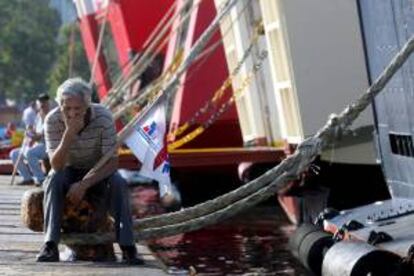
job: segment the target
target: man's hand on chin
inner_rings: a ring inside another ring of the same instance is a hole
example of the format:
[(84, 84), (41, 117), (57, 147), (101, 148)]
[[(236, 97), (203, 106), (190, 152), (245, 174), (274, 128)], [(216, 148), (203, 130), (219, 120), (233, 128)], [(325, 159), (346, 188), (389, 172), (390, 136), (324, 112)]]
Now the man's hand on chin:
[(84, 120), (84, 116), (78, 115), (76, 116), (71, 118), (67, 117), (65, 117), (65, 124), (68, 132), (69, 132), (72, 134), (76, 134), (80, 132), (84, 126), (85, 125)]

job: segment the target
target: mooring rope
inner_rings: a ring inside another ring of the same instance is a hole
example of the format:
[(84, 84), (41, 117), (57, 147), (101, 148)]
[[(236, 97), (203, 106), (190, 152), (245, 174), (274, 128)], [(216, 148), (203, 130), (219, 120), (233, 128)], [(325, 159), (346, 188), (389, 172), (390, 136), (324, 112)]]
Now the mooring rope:
[[(132, 85), (135, 79), (135, 76), (139, 76), (148, 68), (155, 57), (167, 43), (169, 39), (178, 29), (190, 16), (193, 12), (203, 0), (198, 0), (191, 8), (188, 12), (180, 17), (180, 21), (176, 29), (168, 33), (166, 37), (163, 37), (174, 22), (178, 16), (180, 16), (186, 7), (187, 3), (183, 4), (181, 10), (174, 15), (162, 29), (155, 38), (141, 55), (134, 57), (137, 59), (132, 63), (135, 63), (129, 71), (127, 76), (124, 81), (122, 77), (118, 84), (114, 87), (108, 95), (104, 102), (105, 105), (111, 108), (115, 107), (116, 101), (120, 99), (128, 87)], [(188, 2), (191, 0), (187, 0)]]
[[(306, 170), (311, 163), (321, 152), (325, 148), (343, 132), (347, 129), (358, 116), (371, 102), (376, 95), (385, 87), (392, 77), (401, 67), (414, 50), (414, 35), (403, 47), (365, 93), (360, 96), (357, 101), (347, 106), (339, 115), (333, 114), (325, 125), (312, 137), (299, 144), (297, 149), (293, 155), (289, 156), (278, 165), (261, 176), (228, 194), (181, 211), (157, 216), (147, 219), (134, 221), (139, 231), (135, 234), (137, 239), (144, 239), (167, 236), (199, 229), (229, 217), (271, 196), (285, 187), (284, 183), (297, 177)], [(109, 239), (113, 240), (113, 234), (73, 234), (64, 236), (64, 240), (69, 243), (73, 242), (80, 243), (91, 243), (95, 241), (101, 242)], [(212, 203), (220, 203), (215, 200), (222, 199), (235, 199), (232, 204), (216, 210)], [(155, 225), (165, 225), (159, 227)]]
[(89, 81), (89, 85), (92, 85), (94, 81), (96, 69), (98, 62), (99, 58), (101, 55), (103, 42), (104, 36), (105, 31), (108, 20), (108, 17), (111, 5), (111, 1), (108, 1), (107, 7), (106, 7), (103, 19), (103, 23), (101, 23), (97, 46), (96, 45), (96, 50), (93, 61), (92, 61), (90, 78)]
[(197, 119), (211, 109), (223, 96), (226, 89), (230, 87), (234, 78), (238, 75), (242, 67), (251, 53), (253, 49), (254, 45), (257, 41), (259, 37), (259, 33), (255, 33), (249, 45), (236, 66), (232, 72), (229, 76), (218, 89), (215, 91), (211, 100), (205, 102), (203, 106), (196, 112), (194, 114), (189, 120), (181, 125), (175, 130), (174, 130), (168, 134), (170, 137), (174, 137), (182, 135), (187, 129), (195, 124)]
[[(141, 93), (149, 91), (149, 96), (146, 97), (152, 97), (153, 94), (157, 94), (162, 88), (162, 84), (167, 82), (172, 77), (179, 67), (180, 63), (181, 65), (182, 58), (178, 58), (176, 62), (172, 61), (174, 62), (168, 66), (173, 70), (168, 69), (160, 76), (155, 80), (149, 83), (149, 85), (138, 92), (138, 96), (133, 98), (129, 99), (129, 101), (135, 101), (134, 103), (131, 103), (127, 106), (120, 106), (120, 109), (114, 111), (114, 119), (116, 120), (128, 113), (130, 109), (135, 108), (139, 109), (145, 106), (148, 103), (145, 99), (141, 101), (136, 101)], [(241, 8), (236, 19), (232, 19), (230, 24), (223, 33), (222, 31), (220, 39), (212, 45), (205, 49), (197, 55), (197, 57), (193, 60), (193, 64), (197, 63), (191, 72), (186, 72), (186, 79), (182, 82), (180, 81), (175, 87), (176, 90), (181, 86), (188, 82), (191, 78), (195, 76), (197, 71), (205, 61), (223, 42), (223, 38), (227, 36), (235, 22), (247, 8), (247, 1), (242, 9)], [(181, 55), (185, 53), (183, 48), (179, 48), (179, 53), (176, 55), (181, 57)], [(216, 94), (213, 98), (217, 101), (219, 97)], [(229, 80), (227, 86), (231, 85), (230, 80)], [(173, 135), (168, 136), (173, 138)]]
[[(237, 2), (237, 0), (228, 0), (223, 7), (217, 14), (211, 23), (195, 43), (186, 57), (173, 76), (155, 98), (158, 100), (162, 97), (165, 97), (173, 93), (176, 87), (180, 82), (180, 78), (204, 48), (213, 35), (219, 23), (222, 19), (231, 9)], [(90, 173), (95, 172), (112, 158), (113, 154), (128, 135), (132, 131), (134, 126), (143, 116), (143, 112), (140, 112), (126, 125), (118, 135), (117, 144), (104, 155), (90, 171)], [(149, 96), (155, 97), (152, 89), (147, 89), (138, 97), (137, 101), (147, 101)], [(155, 100), (146, 105), (146, 109), (154, 104)], [(123, 111), (125, 111), (129, 108), (124, 108)], [(123, 114), (121, 110), (119, 114)]]
[[(118, 67), (114, 68), (108, 67), (103, 75), (109, 74), (110, 76), (114, 76), (115, 81), (112, 86), (108, 93), (107, 98), (103, 99), (102, 104), (107, 105), (108, 99), (112, 97), (112, 94), (116, 91), (118, 86), (123, 82), (125, 77), (129, 77), (130, 71), (132, 67), (136, 62), (139, 57), (138, 54), (131, 59), (129, 59)], [(158, 34), (162, 31), (161, 27), (164, 28), (170, 23), (167, 20), (171, 15), (175, 8), (178, 2), (176, 0), (168, 10), (163, 17), (158, 23), (156, 27), (151, 32), (143, 44), (142, 48), (147, 49), (148, 44), (154, 40), (156, 34)], [(96, 85), (96, 87), (102, 86), (102, 82)], [(126, 76), (123, 76), (122, 73), (124, 71), (126, 72)]]
[[(176, 1), (169, 9), (162, 19), (157, 25), (154, 29), (144, 43), (145, 49), (142, 55), (137, 55), (133, 56), (131, 60), (124, 66), (126, 71), (126, 76), (123, 76), (122, 71), (121, 73), (113, 86), (108, 93), (107, 97), (103, 101), (102, 103), (107, 106), (111, 106), (117, 99), (119, 93), (122, 93), (121, 88), (128, 79), (133, 77), (134, 73), (144, 62), (144, 58), (148, 58), (149, 53), (154, 51), (154, 49), (161, 40), (165, 34), (171, 26), (178, 15), (176, 14), (169, 18), (167, 22), (164, 23), (174, 10), (177, 5)], [(185, 2), (182, 9), (178, 13), (182, 11), (182, 10), (186, 4)]]
[[(145, 108), (147, 110), (163, 97), (170, 95), (174, 90), (176, 86), (180, 83), (180, 78), (182, 75), (197, 57), (198, 55), (204, 48), (213, 35), (219, 23), (222, 19), (231, 9), (237, 2), (237, 0), (228, 0), (223, 6), (223, 7), (218, 13), (212, 22), (195, 43), (186, 57), (173, 76), (159, 93), (155, 100), (148, 104)], [(108, 160), (112, 158), (113, 154), (133, 129), (135, 124), (144, 116), (145, 112), (140, 112), (134, 116), (134, 117), (122, 130), (118, 135), (116, 145), (106, 153), (90, 171), (85, 177), (101, 168)], [(149, 96), (154, 96), (153, 89), (147, 89), (138, 97), (137, 101), (147, 101)], [(125, 112), (129, 108), (124, 108), (120, 113)]]
[(259, 61), (254, 65), (252, 70), (243, 80), (240, 87), (236, 89), (231, 97), (225, 102), (221, 104), (217, 111), (211, 114), (211, 115), (203, 124), (184, 136), (177, 140), (171, 143), (167, 146), (169, 152), (170, 152), (188, 143), (193, 140), (200, 135), (207, 129), (212, 125), (227, 111), (232, 107), (236, 99), (240, 98), (242, 94), (247, 88), (250, 84), (255, 74), (259, 71), (262, 66), (262, 62), (267, 56), (267, 51), (263, 51), (258, 58)]
[[(235, 201), (246, 196), (256, 190), (267, 189), (266, 185), (273, 178), (280, 176), (283, 171), (293, 179), (301, 174), (324, 148), (351, 124), (365, 108), (369, 105), (372, 100), (386, 85), (392, 77), (405, 62), (414, 49), (414, 35), (404, 46), (382, 73), (369, 88), (366, 92), (360, 96), (358, 100), (346, 107), (339, 116), (335, 115), (331, 115), (327, 123), (312, 137), (299, 144), (298, 148), (293, 155), (289, 156), (278, 165), (267, 172), (263, 175), (230, 193), (181, 211), (135, 221), (138, 228), (152, 227), (156, 225), (165, 225), (164, 222), (173, 223), (180, 221), (187, 220), (192, 217), (205, 214), (215, 209), (219, 205), (221, 201), (227, 204)], [(277, 189), (282, 189), (281, 184), (277, 181), (269, 185), (270, 186), (274, 183), (278, 185)]]
[[(139, 110), (147, 106), (149, 102), (158, 95), (162, 94), (162, 90), (163, 86), (167, 79), (174, 75), (177, 70), (179, 65), (182, 63), (183, 57), (183, 51), (179, 51), (173, 59), (173, 60), (169, 66), (163, 74), (153, 81), (148, 85), (149, 93), (147, 97), (144, 102), (139, 105), (133, 106)], [(122, 116), (126, 116), (132, 110), (123, 110), (121, 113), (121, 110), (115, 110), (113, 116), (114, 120), (119, 120)], [(118, 138), (119, 140), (119, 135)]]
[[(217, 14), (216, 16), (207, 28), (195, 43), (188, 54), (183, 62), (177, 70), (176, 74), (168, 81), (163, 92), (166, 95), (170, 95), (180, 82), (180, 77), (185, 73), (188, 68), (194, 61), (211, 38), (216, 30), (219, 24), (223, 17), (227, 15), (228, 11), (239, 1), (233, 0), (228, 0), (221, 10)], [(146, 86), (138, 97), (138, 98), (125, 104), (118, 112), (122, 114), (130, 108), (135, 105), (140, 105), (143, 101), (144, 103), (146, 98), (151, 92), (151, 87)]]

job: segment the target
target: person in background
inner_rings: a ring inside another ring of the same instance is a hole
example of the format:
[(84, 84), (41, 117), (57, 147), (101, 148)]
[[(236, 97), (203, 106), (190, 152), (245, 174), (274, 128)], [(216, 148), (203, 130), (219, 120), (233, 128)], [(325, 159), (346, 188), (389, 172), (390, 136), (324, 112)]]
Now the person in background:
[(12, 122), (8, 122), (7, 127), (6, 125), (5, 139), (11, 139), (14, 134), (15, 133), (17, 128), (16, 129), (16, 125)]
[[(64, 205), (69, 204), (76, 208), (87, 195), (100, 195), (100, 199), (107, 201), (108, 210), (114, 219), (114, 225), (116, 237), (122, 251), (123, 262), (133, 265), (141, 265), (145, 262), (139, 257), (135, 244), (132, 219), (130, 208), (128, 187), (126, 182), (117, 171), (118, 167), (118, 157), (116, 148), (117, 138), (115, 126), (111, 111), (102, 105), (91, 103), (92, 90), (86, 82), (79, 78), (73, 78), (67, 80), (60, 85), (57, 91), (57, 102), (59, 106), (51, 111), (46, 118), (45, 127), (45, 140), (52, 170), (43, 185), (44, 191), (44, 222), (45, 242), (37, 257), (37, 262), (59, 262), (58, 244), (60, 240), (61, 228)], [(109, 159), (104, 165), (97, 169), (93, 169), (102, 157), (109, 153)]]
[[(42, 169), (40, 161), (47, 159), (44, 138), (44, 133), (43, 129), (45, 117), (49, 111), (49, 96), (46, 94), (40, 94), (36, 101), (38, 113), (33, 124), (31, 126), (30, 116), (28, 115), (25, 122), (26, 126), (26, 135), (25, 139), (27, 140), (26, 145), (24, 145), (20, 148), (15, 149), (10, 152), (10, 158), (15, 166), (17, 166), (17, 171), (24, 179), (20, 182), (16, 185), (29, 185), (34, 184), (39, 187), (43, 182), (45, 178), (45, 174)], [(19, 161), (19, 156), (22, 151), (22, 157)]]
[(25, 129), (31, 131), (33, 130), (35, 123), (37, 115), (36, 108), (36, 101), (31, 101), (28, 106), (24, 109), (22, 117), (22, 120), (25, 126)]

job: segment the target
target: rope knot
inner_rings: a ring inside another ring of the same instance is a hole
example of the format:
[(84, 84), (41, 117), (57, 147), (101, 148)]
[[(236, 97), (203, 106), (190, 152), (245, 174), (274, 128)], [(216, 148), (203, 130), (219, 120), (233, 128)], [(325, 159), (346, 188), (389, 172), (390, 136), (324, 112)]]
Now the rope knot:
[(290, 167), (286, 169), (286, 173), (290, 179), (297, 179), (309, 166), (316, 156), (320, 154), (322, 147), (322, 140), (317, 137), (310, 137), (303, 141), (298, 147), (294, 154), (295, 155), (295, 159)]
[(327, 131), (326, 135), (326, 140), (329, 141), (336, 140), (340, 140), (344, 133), (344, 129), (339, 116), (337, 114), (333, 113), (329, 115), (329, 117), (328, 122), (325, 128), (326, 132)]
[(305, 158), (312, 157), (312, 158), (320, 153), (321, 147), (321, 139), (320, 139), (316, 137), (311, 137), (306, 139), (298, 146), (297, 151), (304, 155)]

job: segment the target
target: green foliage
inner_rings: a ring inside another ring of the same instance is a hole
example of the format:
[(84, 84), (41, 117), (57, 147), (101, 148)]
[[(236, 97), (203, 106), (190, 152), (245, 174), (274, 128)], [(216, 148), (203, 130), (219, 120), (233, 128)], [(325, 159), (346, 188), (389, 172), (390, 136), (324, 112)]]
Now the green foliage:
[(57, 12), (48, 6), (49, 0), (14, 0), (12, 1), (0, 1), (0, 95), (5, 94), (7, 97), (21, 101), (26, 101), (35, 97), (40, 92), (47, 90), (46, 79), (48, 74), (56, 56), (56, 38), (60, 22)]
[(57, 52), (59, 53), (47, 80), (48, 86), (49, 84), (50, 95), (54, 96), (56, 93), (57, 87), (65, 80), (70, 77), (81, 77), (87, 81), (89, 80), (90, 70), (81, 39), (79, 28), (76, 22), (70, 25), (66, 25), (61, 28), (59, 36), (58, 48)]

